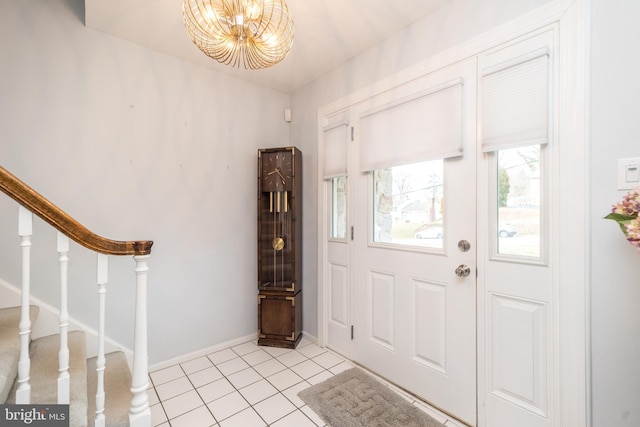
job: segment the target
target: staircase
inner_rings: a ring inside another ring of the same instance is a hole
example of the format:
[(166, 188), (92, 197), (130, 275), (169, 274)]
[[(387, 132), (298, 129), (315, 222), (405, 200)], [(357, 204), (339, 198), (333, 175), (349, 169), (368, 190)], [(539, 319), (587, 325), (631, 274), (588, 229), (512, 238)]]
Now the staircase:
[[(69, 410), (70, 426), (95, 426), (97, 377), (96, 368), (97, 357), (86, 359), (85, 334), (81, 331), (69, 332), (69, 345), (71, 357), (69, 363), (69, 372), (71, 380)], [(61, 335), (50, 335), (33, 340), (30, 345), (32, 402), (40, 404), (57, 404), (58, 356)], [(0, 308), (0, 404), (16, 404), (16, 396), (20, 347), (19, 331), (20, 307)], [(105, 392), (108, 397), (105, 403), (105, 411), (106, 425), (116, 427), (129, 426), (128, 412), (132, 395), (130, 391), (131, 375), (124, 353), (119, 351), (106, 354)], [(32, 322), (36, 322), (39, 309), (35, 306), (30, 306), (30, 317)]]
[[(38, 405), (43, 404), (69, 404), (69, 426), (74, 427), (94, 426), (99, 427), (113, 426), (150, 427), (151, 420), (147, 394), (148, 374), (146, 299), (147, 275), (147, 262), (153, 241), (117, 241), (106, 239), (91, 232), (50, 202), (0, 166), (0, 190), (19, 203), (18, 230), (22, 255), (21, 306), (0, 308), (0, 404)], [(58, 318), (59, 333), (31, 339), (31, 325), (38, 321), (39, 307), (31, 303), (30, 287), (32, 216), (37, 215), (57, 230), (60, 271), (60, 306)], [(132, 255), (135, 262), (135, 315), (132, 371), (124, 352), (118, 351), (105, 354), (105, 296), (108, 279), (107, 259), (113, 256)], [(99, 310), (98, 317), (98, 341), (97, 356), (88, 358), (84, 330), (69, 331), (69, 314), (67, 310), (67, 291), (69, 238), (97, 254), (97, 275)]]

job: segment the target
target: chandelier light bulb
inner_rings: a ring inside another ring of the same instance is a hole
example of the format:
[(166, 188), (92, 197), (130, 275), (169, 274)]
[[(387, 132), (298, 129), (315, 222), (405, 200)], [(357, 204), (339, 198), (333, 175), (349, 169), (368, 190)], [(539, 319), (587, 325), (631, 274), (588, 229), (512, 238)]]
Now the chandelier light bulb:
[(284, 0), (183, 0), (183, 21), (189, 37), (203, 53), (221, 63), (239, 68), (241, 61), (245, 68), (258, 69), (271, 67), (284, 59), (292, 46), (294, 35), (294, 24)]

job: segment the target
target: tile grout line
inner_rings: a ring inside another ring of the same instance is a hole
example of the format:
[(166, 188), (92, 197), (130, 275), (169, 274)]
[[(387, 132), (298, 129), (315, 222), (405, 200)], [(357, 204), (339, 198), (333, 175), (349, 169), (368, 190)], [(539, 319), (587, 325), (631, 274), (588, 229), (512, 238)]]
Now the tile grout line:
[[(223, 421), (232, 417), (244, 411), (250, 407), (267, 426), (269, 425), (260, 414), (255, 410), (253, 406), (245, 397), (235, 385), (228, 378), (228, 376), (221, 372), (226, 380), (230, 383), (233, 388), (249, 406), (225, 418), (218, 421), (217, 416), (216, 418), (214, 414), (214, 418), (217, 422), (219, 426), (222, 421)], [(236, 354), (241, 360), (249, 365), (249, 368), (244, 369), (253, 369), (253, 366), (246, 362), (238, 352), (232, 347), (229, 349)], [(219, 370), (216, 365), (212, 360), (213, 365)], [(259, 372), (255, 371), (259, 374), (257, 375), (263, 376)], [(234, 372), (231, 376), (238, 372)], [(239, 344), (244, 346), (246, 344)], [(228, 393), (226, 396), (232, 393)], [(250, 354), (249, 352), (245, 354)], [(251, 342), (253, 341), (248, 341)], [(232, 360), (234, 359), (229, 359)]]
[[(256, 370), (254, 366), (274, 360), (283, 365), (284, 369), (274, 373), (271, 376), (284, 371), (288, 370), (292, 371), (292, 367), (293, 367), (312, 359), (301, 353), (300, 354), (306, 359), (303, 361), (289, 366), (281, 362), (278, 358), (289, 353), (284, 353), (280, 356), (276, 356), (268, 351), (263, 349), (269, 356), (270, 358), (253, 366), (242, 357), (258, 351), (262, 349), (259, 348), (252, 352), (246, 353), (242, 355), (232, 348), (230, 349), (238, 355), (238, 357), (250, 366), (244, 370), (253, 369), (262, 379), (247, 385), (245, 387), (256, 383), (262, 380), (264, 380), (278, 392), (253, 404), (249, 403), (245, 397), (237, 387), (230, 381), (229, 381), (234, 388), (242, 397), (249, 406), (260, 418), (264, 422), (266, 426), (272, 425), (292, 414), (299, 410), (308, 420), (315, 424), (303, 411), (283, 393), (284, 390), (280, 390), (276, 385), (269, 381), (268, 376), (263, 375), (260, 371)], [(271, 423), (267, 422), (261, 414), (253, 407), (277, 395), (281, 395), (285, 400), (293, 405), (294, 409), (291, 411), (286, 413), (275, 420)], [(306, 378), (300, 377), (302, 381), (292, 385), (285, 389), (286, 390), (299, 384), (302, 382), (308, 382)], [(296, 349), (291, 349), (292, 351), (296, 351)], [(225, 378), (229, 379), (225, 374)], [(292, 372), (297, 375), (295, 371)], [(232, 418), (230, 417), (224, 419)]]
[[(294, 409), (275, 420), (271, 423), (268, 423), (257, 410), (253, 409), (268, 426), (272, 425), (292, 414), (299, 410), (308, 420), (315, 424), (300, 408), (285, 395), (283, 391), (276, 387), (268, 378), (258, 371), (255, 371), (269, 384), (277, 390), (277, 393), (261, 400), (249, 406), (253, 408), (256, 405), (269, 399), (277, 395), (281, 395), (285, 400), (293, 405)], [(292, 368), (311, 359), (305, 355), (299, 352), (305, 359), (304, 361), (289, 366), (281, 362), (278, 358), (290, 353), (285, 353), (279, 356), (275, 356), (268, 351), (263, 350), (272, 358), (260, 363), (264, 363), (271, 360), (275, 360), (280, 363), (286, 368), (271, 375), (288, 370), (292, 370)], [(302, 381), (298, 383), (294, 384), (284, 390), (287, 390), (303, 382), (308, 382), (306, 378), (300, 377)], [(255, 365), (250, 365), (250, 368), (254, 368)], [(292, 351), (296, 351), (296, 349), (291, 349)], [(239, 389), (238, 392), (242, 395)], [(247, 353), (246, 355), (252, 353)]]
[[(185, 375), (185, 376), (202, 402), (204, 406), (209, 413), (212, 417), (215, 423), (215, 425), (219, 425), (220, 423), (210, 409), (195, 385), (192, 380), (189, 376), (184, 368), (180, 362), (178, 365)], [(182, 416), (190, 412), (192, 412), (200, 407), (192, 409), (184, 414), (179, 415)], [(215, 367), (215, 364), (206, 356), (210, 363), (212, 363), (212, 366)], [(171, 420), (169, 420), (169, 425), (171, 426)], [(192, 373), (198, 372), (203, 370), (195, 371)]]
[[(270, 347), (259, 347), (254, 340), (248, 342), (224, 349), (165, 368), (166, 369), (179, 369), (182, 375), (158, 384), (154, 380), (150, 372), (149, 379), (157, 401), (155, 405), (159, 403), (166, 420), (159, 425), (166, 423), (170, 426), (175, 419), (199, 409), (204, 405), (213, 419), (215, 426), (229, 419), (250, 408), (267, 426), (277, 423), (296, 412), (300, 411), (305, 418), (315, 425), (317, 424), (302, 408), (309, 406), (305, 404), (299, 406), (283, 392), (304, 383), (306, 388), (315, 385), (310, 380), (315, 377), (327, 375), (332, 376), (337, 375), (330, 370), (344, 363), (354, 366), (352, 362), (328, 348), (319, 348), (305, 352), (299, 351), (315, 344), (311, 341), (295, 349), (285, 349), (282, 353), (278, 350), (269, 351)], [(224, 378), (232, 387), (232, 391), (216, 398), (211, 403), (236, 391), (248, 406), (220, 420), (216, 417), (204, 399), (200, 389)], [(278, 395), (282, 397), (295, 408), (290, 411), (286, 412), (270, 424), (266, 420), (254, 407), (259, 404)], [(184, 394), (195, 390), (201, 405), (175, 417), (170, 419), (164, 405), (169, 400)], [(157, 388), (172, 381), (175, 381), (185, 376), (191, 389), (164, 400), (160, 399)], [(263, 380), (277, 392), (251, 404), (248, 398), (240, 391)], [(302, 380), (292, 384), (281, 390), (268, 378), (284, 371), (288, 371)], [(214, 367), (221, 378), (196, 386), (190, 376)], [(238, 387), (228, 378), (234, 375), (250, 369), (256, 373), (259, 379)], [(307, 362), (311, 362), (322, 369), (307, 378), (294, 370), (293, 368)], [(236, 359), (241, 361), (248, 366), (228, 374), (223, 373), (218, 366)], [(255, 367), (273, 360), (285, 367), (268, 375), (264, 374)], [(205, 359), (211, 366), (201, 367), (188, 373), (184, 365), (201, 358)], [(404, 397), (412, 404), (424, 405), (430, 408), (428, 404), (396, 389), (383, 380), (387, 387)], [(293, 351), (297, 352), (303, 359), (290, 365), (279, 359)], [(258, 362), (250, 362), (244, 358), (261, 350), (268, 356), (265, 360)], [(216, 364), (212, 358), (216, 353), (228, 351), (231, 357)], [(314, 360), (327, 354), (336, 358), (337, 363), (326, 362), (326, 366)], [(250, 343), (254, 347), (247, 352), (239, 348), (245, 346), (250, 348)], [(444, 423), (446, 426), (449, 420), (446, 416)], [(160, 372), (165, 369), (161, 369), (154, 372)]]
[[(161, 399), (156, 389), (156, 385), (151, 375), (150, 374), (148, 375), (149, 379), (149, 380), (152, 384), (152, 388), (154, 393), (155, 394), (158, 401), (158, 403), (153, 406), (159, 405), (162, 410), (167, 421), (168, 422), (169, 422), (169, 418)], [(168, 426), (171, 426), (170, 422)]]
[[(232, 417), (245, 410), (251, 408), (268, 426), (269, 424), (258, 411), (255, 410), (254, 406), (276, 395), (282, 395), (283, 398), (294, 406), (293, 410), (283, 415), (274, 421), (274, 423), (279, 421), (284, 418), (301, 409), (282, 392), (285, 390), (279, 390), (274, 384), (269, 381), (268, 377), (264, 375), (254, 368), (257, 365), (268, 361), (275, 360), (286, 368), (273, 374), (287, 370), (292, 370), (291, 368), (307, 361), (313, 361), (312, 359), (304, 354), (300, 353), (305, 359), (304, 361), (288, 366), (277, 359), (283, 355), (276, 356), (267, 351), (264, 351), (269, 355), (269, 359), (266, 360), (255, 365), (253, 365), (246, 361), (243, 357), (261, 350), (258, 348), (252, 351), (242, 354), (232, 347), (228, 349), (235, 353), (235, 357), (225, 361), (218, 363), (218, 365), (238, 358), (247, 363), (248, 367), (239, 371), (231, 373), (227, 375), (221, 372), (216, 363), (207, 355), (204, 356), (220, 374), (230, 383), (233, 388), (249, 406), (223, 419), (218, 419), (213, 413), (199, 391), (198, 392), (199, 387), (196, 387), (189, 375), (208, 369), (210, 367), (203, 368), (188, 374), (182, 365), (189, 362), (189, 361), (177, 364), (187, 380), (202, 402), (217, 424), (227, 419)], [(278, 391), (274, 395), (266, 397), (252, 405), (241, 392), (241, 388), (247, 387), (260, 381), (265, 380)], [(248, 369), (251, 369), (259, 375), (262, 379), (248, 384), (243, 387), (239, 388), (231, 381), (229, 379), (230, 376)], [(163, 410), (168, 423), (171, 425), (171, 420), (183, 416), (200, 408), (202, 405), (188, 411), (173, 418), (169, 418), (163, 404), (162, 407)], [(156, 385), (151, 378), (153, 384), (153, 388), (160, 404), (162, 404), (157, 392), (156, 387), (165, 384), (180, 378), (178, 378)], [(308, 383), (308, 378), (299, 377), (303, 380), (298, 383), (294, 384), (287, 388), (288, 389), (304, 382)], [(328, 369), (316, 362), (315, 363), (323, 369), (316, 376), (326, 371), (333, 375)], [(190, 391), (190, 390), (171, 397), (170, 399), (177, 397)], [(217, 398), (219, 399), (234, 392), (231, 392)], [(307, 418), (309, 418), (303, 411), (299, 411)], [(314, 356), (315, 358), (325, 353), (324, 352)], [(203, 384), (201, 388), (207, 384)], [(298, 374), (294, 371), (293, 371), (296, 375)]]

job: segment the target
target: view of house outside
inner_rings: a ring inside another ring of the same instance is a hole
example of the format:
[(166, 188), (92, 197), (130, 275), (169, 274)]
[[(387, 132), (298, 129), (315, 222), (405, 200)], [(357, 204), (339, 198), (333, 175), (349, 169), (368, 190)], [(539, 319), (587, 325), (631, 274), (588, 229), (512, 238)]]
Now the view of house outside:
[(541, 256), (541, 160), (541, 145), (532, 145), (523, 147), (500, 150), (495, 153), (497, 157), (497, 174), (498, 208), (497, 212), (498, 234), (498, 254), (505, 255), (524, 256), (537, 258)]
[(443, 160), (437, 160), (376, 170), (373, 174), (374, 184), (374, 232), (373, 241), (378, 242), (436, 248), (442, 248), (444, 235), (443, 218)]
[[(433, 248), (442, 248), (445, 234), (444, 219), (444, 160), (435, 160), (373, 171), (374, 221), (373, 242)], [(497, 170), (497, 203), (496, 234), (498, 255), (540, 257), (541, 253), (541, 167), (540, 144), (522, 147), (495, 151)]]

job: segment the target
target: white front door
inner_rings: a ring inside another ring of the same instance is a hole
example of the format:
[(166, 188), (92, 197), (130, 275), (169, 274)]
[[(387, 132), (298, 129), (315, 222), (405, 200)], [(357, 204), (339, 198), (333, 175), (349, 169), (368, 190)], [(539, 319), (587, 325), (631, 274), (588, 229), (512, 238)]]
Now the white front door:
[[(353, 359), (385, 378), (471, 425), (476, 425), (476, 197), (475, 77), (473, 61), (433, 73), (424, 84), (429, 87), (435, 87), (454, 78), (462, 78), (462, 125), (463, 154), (452, 158), (428, 161), (411, 166), (397, 166), (354, 175), (354, 230)], [(357, 120), (355, 146), (359, 150), (369, 150), (366, 135), (358, 136)], [(392, 148), (397, 141), (389, 141)]]
[[(345, 180), (346, 205), (341, 206), (343, 233), (323, 242), (320, 298), (321, 342), (467, 423), (484, 427), (521, 426), (536, 427), (585, 425), (588, 418), (587, 379), (588, 366), (585, 354), (586, 331), (585, 251), (589, 250), (583, 215), (566, 215), (584, 208), (585, 127), (585, 75), (581, 72), (586, 53), (580, 34), (587, 9), (583, 2), (573, 2), (561, 21), (556, 22), (558, 10), (552, 6), (503, 28), (492, 38), (470, 47), (477, 55), (477, 79), (464, 77), (463, 155), (442, 160), (442, 194), (432, 193), (438, 202), (429, 206), (411, 205), (409, 192), (422, 186), (431, 187), (428, 180), (412, 188), (405, 186), (398, 164), (375, 167), (362, 174), (361, 162), (371, 146), (360, 130), (369, 99), (395, 92), (398, 80), (407, 86), (422, 78), (415, 73), (400, 74), (343, 99), (319, 111), (319, 123), (324, 133), (343, 122), (355, 137), (330, 146), (320, 134), (320, 157), (348, 148), (348, 176)], [(393, 156), (407, 151), (406, 139), (380, 128)], [(418, 70), (433, 79), (447, 81), (446, 69), (427, 74), (439, 56)], [(388, 124), (409, 123), (403, 113), (390, 114)], [(461, 264), (470, 267), (470, 276), (460, 277), (454, 273)], [(465, 253), (457, 245), (464, 240), (470, 245)], [(429, 212), (426, 218), (415, 218), (420, 211)], [(329, 206), (335, 201), (325, 192)]]

